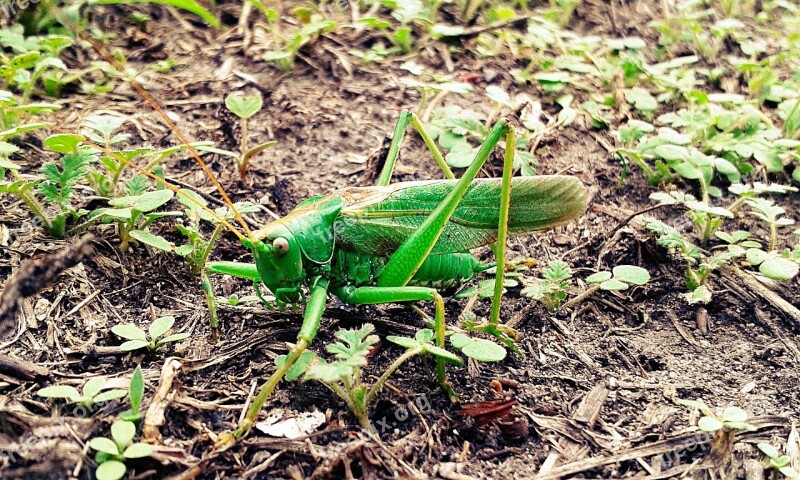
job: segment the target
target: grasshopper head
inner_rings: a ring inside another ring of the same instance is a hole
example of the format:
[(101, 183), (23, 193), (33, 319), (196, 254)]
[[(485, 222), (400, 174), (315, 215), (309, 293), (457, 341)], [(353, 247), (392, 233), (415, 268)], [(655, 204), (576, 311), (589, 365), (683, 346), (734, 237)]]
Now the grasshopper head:
[(257, 240), (243, 240), (245, 246), (252, 250), (257, 268), (262, 281), (278, 300), (285, 303), (297, 303), (300, 299), (300, 289), (305, 276), (302, 251), (298, 241), (289, 229), (285, 226), (276, 222), (264, 238)]

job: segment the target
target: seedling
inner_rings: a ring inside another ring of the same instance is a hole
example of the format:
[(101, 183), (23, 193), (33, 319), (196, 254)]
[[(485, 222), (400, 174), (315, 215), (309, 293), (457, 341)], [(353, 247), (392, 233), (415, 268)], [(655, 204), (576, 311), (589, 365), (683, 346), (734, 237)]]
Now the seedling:
[(248, 139), (249, 135), (248, 126), (248, 119), (257, 113), (262, 107), (263, 102), (260, 95), (247, 96), (239, 94), (231, 94), (226, 98), (225, 103), (226, 107), (233, 113), (240, 118), (241, 138), (240, 154), (236, 160), (241, 179), (245, 179), (248, 166), (252, 157), (268, 148), (278, 144), (274, 141), (266, 142), (258, 145), (252, 148), (248, 148)]
[(105, 437), (94, 437), (89, 442), (89, 447), (96, 451), (95, 460), (99, 465), (96, 471), (96, 479), (101, 480), (119, 480), (126, 474), (127, 468), (124, 462), (129, 459), (143, 458), (152, 455), (153, 449), (151, 445), (133, 441), (136, 434), (136, 426), (132, 421), (118, 420), (111, 425), (111, 438)]
[(800, 474), (790, 465), (791, 459), (788, 455), (781, 455), (777, 449), (768, 443), (762, 442), (756, 445), (765, 456), (765, 466), (778, 471), (785, 477), (792, 480), (796, 480), (800, 479)]
[(780, 227), (792, 225), (795, 223), (793, 219), (784, 217), (785, 209), (777, 205), (771, 200), (760, 198), (752, 198), (745, 201), (753, 210), (751, 214), (764, 222), (769, 226), (770, 236), (769, 235), (768, 251), (772, 251), (776, 248), (777, 232), (777, 228)]
[(112, 332), (128, 341), (119, 346), (121, 351), (134, 351), (142, 348), (146, 348), (151, 352), (155, 351), (158, 347), (167, 343), (182, 341), (191, 335), (187, 332), (174, 334), (164, 337), (163, 336), (174, 326), (175, 318), (171, 316), (165, 316), (154, 320), (148, 328), (147, 333), (136, 325), (132, 324), (123, 324), (112, 327)]
[(645, 269), (631, 265), (620, 265), (615, 267), (610, 271), (601, 271), (587, 277), (586, 282), (591, 286), (578, 296), (563, 305), (563, 309), (571, 308), (585, 300), (599, 290), (614, 291), (618, 291), (627, 290), (631, 285), (636, 286), (641, 286), (646, 284), (650, 279), (650, 273)]
[(699, 410), (704, 415), (699, 420), (697, 425), (700, 430), (715, 435), (715, 439), (712, 443), (711, 458), (723, 458), (729, 455), (732, 449), (735, 439), (736, 432), (755, 431), (757, 428), (747, 422), (748, 416), (746, 412), (740, 408), (736, 407), (731, 407), (725, 408), (719, 416), (702, 401), (697, 401), (677, 399), (676, 403), (690, 408)]
[(566, 298), (572, 272), (568, 264), (562, 261), (554, 261), (547, 265), (542, 271), (542, 279), (537, 279), (530, 283), (522, 290), (522, 294), (535, 299), (541, 301), (549, 311), (556, 311), (560, 308), (561, 304)]
[[(217, 301), (210, 282), (205, 272), (209, 257), (224, 229), (224, 224), (218, 219), (232, 220), (235, 216), (230, 208), (222, 207), (215, 210), (217, 217), (211, 215), (200, 207), (207, 207), (207, 202), (201, 197), (189, 191), (184, 191), (185, 196), (181, 196), (177, 199), (184, 206), (186, 215), (189, 219), (189, 225), (176, 224), (176, 229), (187, 238), (189, 242), (173, 249), (175, 253), (184, 257), (189, 264), (192, 273), (201, 277), (201, 284), (208, 304), (212, 306), (209, 310), (211, 318), (210, 323), (212, 330), (212, 336), (216, 338), (219, 322), (215, 306)], [(238, 202), (233, 206), (242, 215), (258, 212), (258, 208), (249, 202)], [(201, 220), (212, 223), (215, 227), (210, 237), (206, 238), (201, 231)], [(196, 203), (188, 201), (186, 197), (194, 198)]]
[(128, 391), (124, 389), (114, 389), (103, 391), (105, 385), (107, 381), (106, 377), (98, 376), (90, 379), (86, 382), (80, 392), (72, 386), (62, 385), (49, 386), (39, 390), (37, 393), (41, 397), (65, 399), (67, 402), (80, 404), (88, 409), (92, 406), (102, 404), (111, 400), (122, 398), (128, 394)]
[(158, 213), (154, 211), (173, 199), (174, 192), (170, 190), (159, 190), (137, 194), (142, 187), (147, 188), (146, 180), (143, 185), (136, 185), (142, 177), (136, 177), (125, 184), (129, 187), (125, 190), (134, 194), (117, 198), (108, 201), (112, 208), (104, 208), (96, 210), (89, 215), (89, 222), (94, 223), (99, 221), (108, 222), (115, 222), (118, 226), (120, 238), (120, 248), (124, 253), (128, 250), (131, 240), (137, 240), (152, 247), (166, 251), (174, 251), (174, 246), (165, 239), (147, 231), (147, 227), (154, 221), (161, 218), (179, 216), (181, 212), (170, 212)]
[(705, 301), (710, 300), (710, 290), (705, 285), (708, 278), (711, 273), (744, 254), (741, 249), (735, 249), (709, 257), (705, 257), (698, 248), (686, 239), (674, 228), (654, 219), (646, 219), (645, 224), (647, 229), (657, 234), (656, 240), (657, 244), (665, 248), (671, 253), (678, 253), (686, 263), (685, 272), (685, 282), (688, 289), (694, 292), (701, 286), (705, 288), (692, 297), (692, 301)]
[[(296, 362), (286, 376), (289, 381), (299, 377), (306, 368), (305, 380), (315, 380), (321, 382), (338, 396), (344, 400), (363, 428), (373, 430), (367, 414), (371, 401), (383, 387), (388, 379), (401, 365), (414, 356), (430, 354), (458, 365), (463, 363), (457, 356), (433, 344), (434, 332), (428, 329), (420, 330), (414, 338), (390, 336), (386, 339), (406, 348), (406, 352), (395, 360), (371, 387), (365, 384), (362, 379), (363, 369), (368, 363), (367, 359), (375, 344), (379, 343), (379, 338), (373, 334), (374, 326), (367, 324), (357, 330), (339, 330), (334, 336), (342, 341), (327, 345), (327, 351), (335, 356), (336, 360), (329, 362), (315, 357), (309, 352)], [(276, 359), (276, 365), (280, 368), (287, 358), (284, 354)]]
[(132, 376), (128, 389), (128, 396), (131, 406), (130, 410), (123, 412), (119, 415), (122, 420), (133, 422), (139, 421), (142, 417), (139, 411), (144, 394), (144, 382), (142, 370), (140, 365), (137, 365)]
[(299, 7), (294, 10), (300, 24), (294, 31), (286, 33), (280, 32), (277, 12), (268, 17), (268, 28), (273, 40), (273, 49), (263, 56), (263, 60), (276, 62), (283, 71), (290, 71), (301, 48), (315, 40), (319, 35), (336, 29), (336, 23), (322, 18), (318, 15), (312, 15), (308, 9), (303, 7)]
[(702, 245), (706, 245), (713, 237), (717, 231), (722, 225), (725, 219), (732, 219), (735, 215), (729, 210), (722, 207), (714, 207), (708, 204), (708, 199), (704, 202), (697, 201), (694, 196), (680, 192), (673, 192), (669, 193), (661, 192), (657, 192), (650, 195), (650, 199), (657, 201), (661, 204), (683, 204), (688, 210), (687, 214), (692, 220), (697, 230)]

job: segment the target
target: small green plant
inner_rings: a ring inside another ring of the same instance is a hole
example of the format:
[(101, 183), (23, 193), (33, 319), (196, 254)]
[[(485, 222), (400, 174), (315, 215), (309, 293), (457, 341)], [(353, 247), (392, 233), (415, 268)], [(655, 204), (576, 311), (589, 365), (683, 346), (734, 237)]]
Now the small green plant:
[(154, 221), (162, 218), (180, 216), (181, 212), (153, 212), (173, 199), (174, 194), (173, 190), (158, 190), (141, 193), (150, 186), (143, 176), (137, 176), (127, 182), (125, 190), (129, 195), (113, 199), (109, 201), (110, 208), (102, 208), (94, 211), (88, 216), (89, 222), (83, 227), (85, 228), (94, 223), (102, 221), (106, 223), (113, 222), (117, 224), (120, 238), (120, 250), (126, 253), (132, 240), (136, 240), (159, 250), (174, 251), (174, 245), (165, 239), (148, 231), (147, 227)]
[(645, 269), (631, 265), (617, 265), (610, 271), (601, 271), (587, 277), (586, 282), (591, 286), (579, 295), (563, 305), (563, 309), (571, 308), (585, 300), (599, 290), (614, 291), (618, 291), (627, 290), (631, 285), (640, 286), (645, 285), (650, 279), (650, 273)]
[(796, 480), (800, 479), (800, 475), (790, 464), (791, 458), (787, 455), (781, 455), (777, 449), (768, 443), (762, 442), (756, 445), (765, 456), (765, 466), (781, 473), (785, 477), (792, 480)]
[(64, 62), (58, 58), (62, 52), (74, 44), (70, 37), (61, 35), (25, 36), (23, 26), (19, 24), (14, 24), (0, 30), (0, 38), (4, 49), (0, 51), (0, 78), (3, 82), (1, 89), (8, 89), (12, 88), (22, 92), (22, 103), (27, 104), (34, 93), (40, 92), (39, 87), (43, 87), (45, 94), (52, 96), (59, 96), (64, 85), (76, 81), (79, 75), (67, 75), (68, 69)]
[[(218, 219), (199, 207), (200, 205), (207, 207), (207, 201), (193, 192), (184, 190), (185, 194), (196, 201), (192, 202), (183, 196), (179, 196), (178, 200), (184, 207), (185, 214), (189, 221), (187, 225), (175, 224), (176, 229), (187, 238), (187, 243), (174, 248), (174, 252), (183, 257), (189, 263), (192, 274), (201, 276), (201, 284), (208, 303), (211, 317), (210, 322), (213, 333), (217, 330), (219, 322), (215, 306), (217, 301), (205, 270), (208, 259), (225, 227)], [(240, 214), (244, 215), (257, 212), (258, 208), (250, 202), (238, 202), (233, 205)], [(230, 221), (233, 217), (233, 212), (227, 206), (216, 209), (215, 213), (221, 218)], [(206, 221), (214, 225), (214, 229), (210, 237), (205, 237), (202, 232), (201, 221)], [(239, 300), (237, 295), (235, 304)], [(227, 301), (223, 302), (231, 304)]]
[(275, 62), (284, 71), (289, 71), (293, 66), (295, 59), (303, 47), (317, 39), (322, 34), (336, 29), (336, 23), (323, 18), (319, 15), (311, 13), (309, 9), (304, 7), (296, 7), (294, 13), (299, 24), (293, 31), (286, 33), (280, 31), (280, 17), (276, 11), (269, 9), (267, 17), (267, 26), (272, 38), (272, 49), (264, 55), (263, 60)]
[(534, 299), (542, 302), (549, 311), (557, 311), (566, 298), (572, 272), (568, 264), (562, 261), (555, 261), (548, 264), (541, 272), (542, 279), (537, 279), (528, 283), (526, 287), (522, 290), (522, 294)]
[[(78, 220), (89, 212), (82, 209), (76, 209), (72, 204), (72, 197), (76, 186), (88, 173), (88, 167), (96, 158), (91, 152), (76, 149), (62, 156), (59, 162), (47, 162), (41, 167), (42, 181), (24, 179), (19, 173), (20, 167), (10, 160), (9, 156), (19, 150), (16, 146), (4, 142), (0, 144), (0, 179), (8, 172), (11, 176), (11, 181), (0, 180), (0, 194), (4, 193), (16, 196), (24, 202), (48, 234), (56, 238), (64, 238), (67, 234), (68, 223), (76, 224)], [(55, 214), (48, 210), (47, 205), (53, 205)]]
[(792, 225), (795, 223), (793, 219), (784, 217), (785, 213), (785, 209), (774, 204), (772, 200), (760, 198), (750, 198), (745, 201), (752, 209), (751, 214), (764, 222), (768, 225), (770, 233), (768, 245), (768, 251), (772, 251), (776, 248), (777, 232), (777, 228)]
[(94, 437), (89, 442), (89, 447), (96, 451), (95, 460), (98, 464), (95, 477), (99, 480), (118, 480), (125, 476), (127, 469), (125, 462), (130, 459), (144, 458), (152, 455), (153, 449), (151, 445), (139, 442), (134, 443), (133, 440), (136, 435), (136, 426), (132, 421), (118, 420), (111, 425), (111, 438), (105, 437)]
[[(406, 352), (394, 361), (371, 387), (363, 382), (363, 369), (368, 363), (368, 357), (374, 345), (379, 342), (379, 338), (373, 334), (374, 326), (367, 324), (357, 330), (339, 330), (334, 336), (341, 341), (326, 346), (326, 350), (335, 356), (335, 360), (331, 362), (315, 357), (313, 353), (307, 351), (286, 375), (287, 380), (297, 379), (305, 370), (304, 380), (314, 380), (319, 381), (344, 400), (363, 428), (373, 429), (367, 413), (372, 400), (383, 387), (390, 376), (405, 362), (415, 356), (429, 354), (440, 357), (451, 363), (462, 364), (461, 359), (446, 350), (437, 347), (433, 344), (434, 332), (429, 329), (420, 330), (414, 338), (390, 336), (386, 339), (406, 348)], [(281, 366), (286, 358), (285, 354), (276, 358), (276, 365)]]
[(249, 96), (238, 94), (231, 94), (225, 100), (226, 107), (240, 119), (241, 133), (240, 131), (241, 139), (240, 154), (236, 157), (236, 161), (241, 178), (245, 179), (248, 166), (252, 157), (268, 148), (278, 144), (274, 141), (264, 142), (252, 148), (248, 148), (248, 119), (257, 113), (262, 107), (262, 100), (260, 95), (255, 95)]
[(128, 397), (130, 402), (131, 408), (119, 415), (122, 420), (133, 422), (139, 421), (142, 417), (140, 413), (141, 404), (144, 394), (144, 382), (142, 370), (140, 365), (137, 365), (132, 376), (128, 389)]
[(190, 333), (187, 332), (174, 334), (164, 337), (163, 336), (174, 326), (175, 318), (171, 316), (165, 316), (157, 319), (152, 322), (148, 328), (147, 333), (136, 325), (132, 324), (123, 324), (112, 327), (112, 332), (116, 335), (128, 340), (119, 346), (121, 351), (134, 351), (142, 348), (146, 348), (151, 352), (155, 351), (158, 347), (167, 343), (180, 341), (189, 337)]
[(107, 380), (105, 377), (99, 376), (90, 379), (86, 382), (80, 393), (76, 388), (66, 385), (57, 385), (46, 387), (40, 390), (36, 393), (40, 396), (48, 398), (58, 398), (63, 399), (71, 403), (76, 403), (88, 408), (94, 405), (98, 405), (112, 400), (121, 398), (127, 395), (128, 391), (124, 389), (114, 389), (103, 391)]
[(718, 415), (702, 401), (676, 399), (676, 403), (693, 410), (699, 410), (703, 415), (698, 421), (697, 425), (700, 430), (715, 436), (711, 449), (711, 458), (724, 458), (731, 454), (737, 432), (755, 431), (757, 428), (747, 422), (748, 416), (745, 411), (737, 407), (728, 407), (723, 410), (721, 415)]
[(711, 240), (722, 225), (725, 219), (732, 219), (734, 216), (733, 212), (728, 209), (721, 207), (713, 207), (706, 200), (705, 202), (697, 201), (694, 196), (681, 192), (673, 192), (669, 193), (661, 192), (657, 192), (650, 195), (650, 199), (658, 201), (661, 205), (680, 204), (687, 208), (687, 214), (692, 220), (695, 226), (702, 245), (706, 245)]

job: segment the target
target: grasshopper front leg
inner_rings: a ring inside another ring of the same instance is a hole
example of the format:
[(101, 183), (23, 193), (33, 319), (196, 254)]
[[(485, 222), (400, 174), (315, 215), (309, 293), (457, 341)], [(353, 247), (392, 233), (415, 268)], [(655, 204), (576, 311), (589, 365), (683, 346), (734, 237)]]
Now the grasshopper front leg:
[(221, 435), (215, 445), (215, 449), (224, 449), (230, 446), (249, 431), (266, 401), (272, 393), (280, 381), (312, 342), (317, 333), (327, 301), (329, 282), (328, 278), (316, 277), (311, 283), (309, 300), (305, 310), (303, 322), (296, 343), (288, 353), (285, 363), (280, 367), (276, 369), (259, 391), (236, 430)]

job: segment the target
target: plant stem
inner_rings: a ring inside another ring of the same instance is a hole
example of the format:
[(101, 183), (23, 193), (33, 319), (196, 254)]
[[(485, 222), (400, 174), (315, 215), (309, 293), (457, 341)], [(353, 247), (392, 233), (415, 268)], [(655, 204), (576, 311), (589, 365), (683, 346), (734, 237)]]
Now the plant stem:
[(197, 268), (198, 272), (193, 272), (196, 274), (205, 267), (205, 266), (210, 255), (224, 228), (224, 224), (217, 224), (215, 229), (205, 247), (199, 261), (196, 266), (193, 266), (193, 269)]
[(381, 390), (388, 379), (404, 362), (413, 357), (422, 353), (423, 349), (421, 346), (408, 350), (402, 355), (396, 359), (382, 375), (369, 391), (365, 398), (365, 404), (369, 405), (374, 396)]
[(768, 251), (772, 251), (776, 248), (775, 247), (777, 236), (777, 232), (776, 223), (773, 222), (769, 224), (770, 231), (770, 235), (769, 246)]
[(246, 118), (241, 118), (241, 132), (240, 149), (240, 153), (239, 170), (241, 178), (244, 179), (246, 174), (247, 166), (247, 161), (245, 156), (247, 151), (248, 137), (248, 122)]
[(570, 308), (578, 304), (586, 299), (600, 289), (600, 285), (598, 284), (591, 287), (573, 299), (564, 304), (561, 308), (564, 309)]
[(50, 217), (46, 213), (43, 206), (39, 203), (37, 199), (27, 191), (18, 191), (17, 195), (29, 208), (36, 218), (38, 218), (43, 224), (46, 231), (51, 234), (53, 233), (53, 223)]

